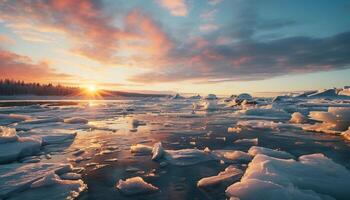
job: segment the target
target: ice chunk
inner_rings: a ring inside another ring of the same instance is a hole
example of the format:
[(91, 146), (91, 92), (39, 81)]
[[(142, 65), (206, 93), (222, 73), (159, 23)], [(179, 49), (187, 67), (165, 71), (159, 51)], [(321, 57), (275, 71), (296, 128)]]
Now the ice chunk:
[(162, 148), (162, 143), (160, 142), (156, 143), (155, 143), (152, 150), (152, 160), (156, 160), (159, 159), (164, 156), (165, 151), (163, 147)]
[(250, 144), (257, 145), (258, 143), (258, 138), (254, 138), (250, 139), (239, 139), (233, 142), (236, 144)]
[(23, 121), (28, 120), (32, 120), (32, 118), (31, 117), (27, 115), (15, 114), (0, 114), (0, 124), (3, 125), (8, 125), (14, 123)]
[(23, 192), (12, 196), (11, 199), (19, 199), (17, 200), (24, 199), (29, 200), (44, 199), (48, 197), (51, 199), (73, 199), (78, 196), (80, 192), (84, 191), (87, 187), (82, 180), (61, 180), (60, 177), (53, 172), (40, 179), (31, 184), (31, 189), (27, 190)]
[(316, 199), (320, 199), (324, 199), (325, 195), (332, 197), (327, 199), (347, 199), (350, 195), (350, 191), (348, 187), (350, 184), (350, 172), (344, 167), (334, 162), (322, 154), (315, 154), (300, 156), (298, 161), (291, 159), (279, 159), (260, 154), (258, 154), (253, 159), (240, 182), (234, 184), (227, 188), (226, 192), (229, 197), (237, 197), (241, 199), (250, 199), (251, 194), (257, 195), (261, 194), (258, 199), (280, 199), (281, 196), (285, 197), (288, 195), (299, 195), (295, 197), (299, 197), (307, 200), (307, 195)]
[(67, 180), (77, 180), (81, 179), (81, 175), (76, 173), (70, 172), (69, 173), (65, 173), (61, 175), (60, 174), (60, 178)]
[(218, 109), (217, 103), (214, 101), (205, 101), (203, 104), (203, 109), (206, 110), (214, 110)]
[(190, 99), (201, 99), (202, 97), (198, 94), (199, 95), (191, 96)]
[(55, 118), (39, 119), (35, 119), (22, 122), (21, 123), (22, 125), (35, 124), (42, 124), (46, 123), (59, 122), (63, 122), (64, 120), (60, 118), (54, 117)]
[(19, 137), (17, 136), (16, 131), (14, 128), (9, 128), (1, 126), (0, 127), (0, 145), (4, 143), (13, 142), (17, 141)]
[[(261, 200), (259, 199), (274, 200), (286, 199), (295, 200), (323, 200), (319, 195), (314, 192), (310, 191), (304, 191), (299, 189), (292, 186), (287, 186), (285, 187), (281, 185), (276, 184), (270, 181), (264, 181), (257, 179), (248, 179), (243, 182), (239, 182), (232, 185), (226, 189), (226, 195), (230, 197), (230, 200)], [(333, 198), (329, 198), (329, 200), (333, 200)]]
[(249, 149), (248, 154), (252, 156), (257, 156), (255, 155), (262, 154), (267, 155), (273, 157), (284, 159), (291, 159), (295, 157), (289, 153), (288, 152), (275, 150), (263, 147), (254, 146)]
[(89, 121), (87, 119), (80, 117), (73, 117), (65, 119), (64, 118), (64, 122), (70, 124), (87, 124)]
[(149, 146), (141, 144), (135, 144), (137, 145), (132, 145), (130, 148), (130, 149), (132, 153), (141, 154), (151, 154), (153, 149), (151, 146)]
[(350, 125), (350, 107), (329, 107), (327, 112), (322, 112), (318, 111), (310, 112), (310, 117), (315, 120), (322, 121), (324, 124), (323, 128), (324, 127), (325, 129), (329, 129), (341, 131), (345, 131)]
[(350, 96), (350, 88), (345, 88), (341, 90), (341, 92), (340, 90), (338, 94), (341, 95), (346, 96)]
[(217, 99), (217, 96), (214, 94), (209, 94), (204, 98), (208, 100), (213, 100)]
[(50, 173), (46, 175), (46, 176), (39, 180), (38, 180), (31, 184), (31, 188), (34, 188), (46, 186), (50, 186), (56, 184), (60, 181), (60, 177), (53, 172), (50, 172)]
[(324, 90), (319, 90), (318, 92), (308, 95), (309, 98), (319, 98), (326, 97), (331, 98), (329, 97), (334, 97), (338, 96), (337, 93), (336, 89), (326, 89)]
[(184, 99), (184, 97), (177, 93), (177, 94), (172, 97), (172, 99)]
[(137, 119), (132, 119), (131, 122), (131, 124), (133, 128), (138, 128), (136, 127), (140, 126), (146, 125), (146, 123), (141, 121)]
[(341, 134), (345, 139), (350, 140), (350, 126), (347, 131), (342, 132)]
[(57, 144), (62, 143), (68, 140), (74, 139), (76, 137), (76, 133), (67, 133), (65, 134), (48, 135), (42, 137), (43, 145), (53, 144)]
[(296, 98), (305, 98), (309, 95), (313, 94), (317, 92), (316, 90), (313, 90), (309, 91), (305, 91), (301, 93), (294, 96)]
[(218, 175), (204, 178), (200, 179), (197, 184), (198, 187), (206, 187), (216, 185), (222, 183), (222, 182), (231, 181), (233, 182), (238, 180), (242, 177), (243, 173), (243, 171), (239, 169), (232, 165), (229, 165), (225, 170), (225, 171), (219, 173)]
[(278, 123), (272, 121), (264, 120), (248, 120), (246, 121), (238, 121), (237, 124), (238, 126), (254, 128), (261, 128), (278, 129), (287, 126), (282, 123), (278, 122)]
[(299, 112), (294, 112), (291, 117), (290, 122), (293, 123), (299, 124), (304, 123), (307, 121), (307, 118)]
[[(57, 174), (60, 174), (68, 172), (72, 170), (72, 166), (70, 164), (48, 163), (36, 163), (26, 164), (12, 163), (14, 164), (1, 165), (0, 170), (0, 199), (8, 197), (17, 192), (19, 192), (29, 188), (32, 183), (53, 172)], [(28, 198), (23, 198), (26, 199)]]
[(214, 160), (218, 160), (218, 158), (213, 154), (205, 152), (201, 150), (195, 149), (182, 149), (180, 150), (166, 150), (166, 152), (164, 158), (171, 164), (181, 166), (185, 166), (197, 164), (203, 162), (211, 161)]
[(229, 127), (227, 131), (230, 133), (239, 133), (243, 130), (239, 127)]
[(119, 180), (119, 181), (116, 186), (123, 194), (127, 195), (131, 195), (145, 193), (149, 193), (158, 191), (158, 188), (149, 183), (145, 182), (141, 177), (135, 177), (124, 180)]
[(27, 156), (33, 155), (39, 152), (41, 147), (41, 140), (32, 138), (20, 137), (15, 141), (1, 144), (0, 145), (0, 164), (12, 162), (24, 157)]
[(232, 152), (225, 152), (224, 154), (224, 158), (225, 158), (231, 161), (251, 161), (252, 157), (251, 155), (245, 152), (241, 151), (234, 151)]
[(242, 102), (246, 100), (247, 102), (248, 100), (248, 102), (253, 100), (252, 96), (250, 94), (244, 93), (239, 94), (237, 97), (236, 96), (233, 100), (233, 105), (241, 105)]

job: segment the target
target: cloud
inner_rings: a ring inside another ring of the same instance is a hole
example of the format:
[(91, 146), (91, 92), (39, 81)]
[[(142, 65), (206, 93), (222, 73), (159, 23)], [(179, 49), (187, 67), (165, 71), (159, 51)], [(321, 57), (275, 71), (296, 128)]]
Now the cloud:
[(50, 68), (49, 64), (46, 62), (42, 62), (36, 63), (32, 61), (29, 57), (16, 54), (12, 52), (0, 49), (0, 79), (10, 79), (27, 81), (31, 82), (35, 81), (36, 82), (53, 82), (57, 81), (57, 82), (71, 78), (73, 78), (70, 75), (59, 73)]
[(216, 5), (222, 2), (222, 0), (208, 0), (208, 3), (211, 5)]
[(199, 30), (203, 32), (210, 32), (215, 31), (219, 29), (218, 25), (212, 23), (208, 23), (206, 24), (200, 25)]
[(171, 14), (175, 16), (187, 16), (188, 12), (188, 7), (186, 3), (186, 0), (157, 0), (160, 6), (163, 6), (161, 7), (165, 8), (170, 11)]
[[(167, 35), (153, 19), (140, 11), (130, 11), (120, 27), (114, 26), (115, 16), (108, 13), (102, 1), (96, 0), (39, 0), (17, 1), (8, 1), (0, 0), (3, 4), (0, 9), (0, 18), (21, 37), (26, 40), (38, 42), (50, 42), (56, 39), (47, 33), (54, 33), (63, 35), (70, 39), (71, 45), (71, 50), (74, 54), (86, 57), (90, 59), (98, 61), (104, 64), (111, 64), (128, 65), (130, 60), (128, 51), (137, 52), (137, 50), (145, 50), (153, 56), (161, 51), (156, 48), (161, 48), (166, 51), (171, 46)], [(181, 3), (168, 4), (174, 6), (178, 9), (177, 13), (180, 13)]]
[(166, 66), (160, 71), (152, 71), (134, 76), (130, 80), (136, 82), (168, 82), (183, 81), (206, 82), (241, 81), (260, 80), (288, 74), (298, 74), (345, 69), (350, 68), (350, 58), (348, 54), (350, 50), (350, 32), (346, 32), (332, 36), (322, 38), (304, 37), (290, 37), (263, 42), (254, 40), (246, 40), (238, 42), (221, 44), (214, 41), (202, 39), (200, 43), (206, 45), (197, 45), (197, 42), (190, 43), (172, 54), (177, 58), (183, 58), (176, 61), (173, 58), (174, 63), (170, 66)]
[(9, 37), (5, 35), (0, 34), (0, 47), (5, 44), (6, 45), (12, 45), (16, 43), (16, 41)]

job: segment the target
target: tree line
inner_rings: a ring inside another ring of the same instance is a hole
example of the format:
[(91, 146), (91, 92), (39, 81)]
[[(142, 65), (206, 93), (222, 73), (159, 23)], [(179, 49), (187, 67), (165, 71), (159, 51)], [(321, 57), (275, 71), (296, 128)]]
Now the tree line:
[(79, 93), (80, 92), (80, 88), (76, 87), (71, 87), (59, 85), (54, 85), (50, 83), (49, 84), (31, 83), (26, 83), (23, 81), (19, 81), (7, 79), (1, 79), (0, 82), (0, 95), (31, 95), (52, 96), (59, 96), (74, 95)]

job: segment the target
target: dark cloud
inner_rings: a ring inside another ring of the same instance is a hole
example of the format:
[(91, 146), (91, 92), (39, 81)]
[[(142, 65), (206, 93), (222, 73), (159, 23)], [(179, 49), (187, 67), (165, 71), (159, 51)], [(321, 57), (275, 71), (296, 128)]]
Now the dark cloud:
[(252, 40), (246, 40), (226, 45), (216, 45), (212, 40), (206, 43), (211, 44), (199, 49), (189, 45), (179, 50), (172, 55), (178, 58), (183, 58), (177, 62), (173, 57), (174, 65), (165, 67), (160, 71), (141, 74), (132, 78), (131, 81), (142, 82), (160, 82), (186, 80), (209, 81), (209, 82), (228, 81), (261, 80), (287, 74), (300, 74), (313, 72), (337, 70), (350, 68), (350, 32), (346, 32), (329, 37), (322, 38), (300, 37), (291, 37), (263, 42)]

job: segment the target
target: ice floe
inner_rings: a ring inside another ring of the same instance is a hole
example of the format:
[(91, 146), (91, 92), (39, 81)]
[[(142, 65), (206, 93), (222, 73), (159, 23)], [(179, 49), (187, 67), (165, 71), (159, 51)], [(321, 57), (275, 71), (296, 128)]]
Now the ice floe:
[(233, 101), (235, 103), (233, 104), (240, 105), (243, 101), (247, 100), (245, 101), (252, 101), (253, 99), (251, 95), (247, 93), (242, 93), (240, 94), (236, 97), (235, 97)]
[(134, 178), (129, 178), (124, 181), (125, 180), (119, 180), (116, 186), (123, 194), (128, 195), (133, 195), (138, 194), (155, 192), (159, 190), (156, 186), (154, 186), (151, 184), (146, 182), (140, 177), (132, 177)]
[(255, 156), (259, 154), (263, 154), (269, 156), (277, 158), (288, 159), (293, 159), (294, 157), (294, 156), (287, 152), (283, 151), (276, 150), (263, 147), (256, 146), (252, 146), (248, 151), (248, 154), (252, 156)]
[[(0, 198), (7, 198), (17, 193), (25, 190), (29, 190), (32, 184), (37, 181), (53, 173), (60, 175), (68, 172), (72, 171), (72, 167), (70, 164), (50, 163), (40, 163), (24, 164), (14, 163), (12, 164), (2, 165), (0, 168)], [(23, 199), (28, 199), (27, 197)]]
[(276, 158), (261, 154), (257, 154), (254, 158), (245, 172), (240, 182), (235, 183), (227, 188), (226, 191), (227, 196), (234, 198), (232, 199), (238, 198), (242, 200), (249, 199), (279, 199), (283, 198), (292, 199), (347, 199), (350, 194), (348, 187), (350, 184), (350, 172), (344, 167), (334, 162), (322, 154), (315, 154), (300, 156), (298, 161), (291, 159), (284, 159)]
[(231, 151), (225, 152), (223, 156), (224, 156), (224, 158), (230, 161), (251, 161), (252, 159), (252, 155), (249, 154), (245, 152), (236, 150), (237, 151)]
[(237, 126), (245, 127), (256, 128), (265, 129), (263, 128), (273, 129), (277, 129), (282, 128), (287, 126), (289, 125), (285, 124), (278, 122), (279, 123), (275, 122), (266, 120), (249, 120), (245, 121), (239, 121), (237, 122)]
[(341, 134), (346, 140), (350, 140), (350, 126), (347, 131), (342, 132)]
[(209, 94), (204, 98), (208, 100), (213, 100), (217, 99), (217, 96), (214, 94)]
[(217, 160), (218, 158), (213, 154), (205, 152), (201, 150), (195, 149), (182, 149), (180, 150), (166, 150), (164, 156), (168, 163), (173, 164), (171, 165), (185, 166), (197, 164), (203, 162), (211, 161), (213, 160)]
[(86, 118), (78, 117), (73, 117), (65, 119), (64, 118), (64, 122), (70, 124), (87, 124), (89, 122)]
[(290, 122), (293, 123), (299, 124), (307, 122), (307, 118), (302, 114), (299, 112), (294, 112), (291, 116)]
[(24, 157), (27, 156), (33, 155), (39, 152), (42, 144), (41, 140), (36, 138), (22, 137), (18, 137), (16, 133), (15, 129), (3, 127), (1, 127), (0, 130), (0, 164), (12, 162)]
[(151, 146), (149, 146), (141, 144), (135, 144), (137, 145), (132, 145), (130, 148), (131, 152), (137, 154), (151, 154), (153, 149)]
[(236, 144), (245, 144), (258, 145), (258, 138), (254, 138), (250, 139), (245, 138), (243, 139), (239, 139), (233, 142)]
[(239, 169), (232, 165), (231, 165), (226, 168), (226, 169), (215, 176), (207, 177), (201, 179), (197, 182), (197, 186), (200, 187), (208, 187), (219, 184), (223, 182), (231, 181), (232, 182), (237, 181), (242, 177), (243, 173), (243, 171)]
[(163, 149), (162, 144), (163, 143), (159, 142), (155, 144), (154, 145), (152, 149), (152, 160), (156, 160), (161, 158), (161, 156), (162, 158), (165, 152), (164, 147)]
[(347, 130), (347, 129), (350, 125), (350, 107), (329, 107), (327, 112), (316, 111), (310, 112), (310, 117), (315, 120), (324, 122), (318, 126), (318, 130), (321, 131), (324, 129), (326, 132), (329, 128), (329, 130), (342, 131)]

